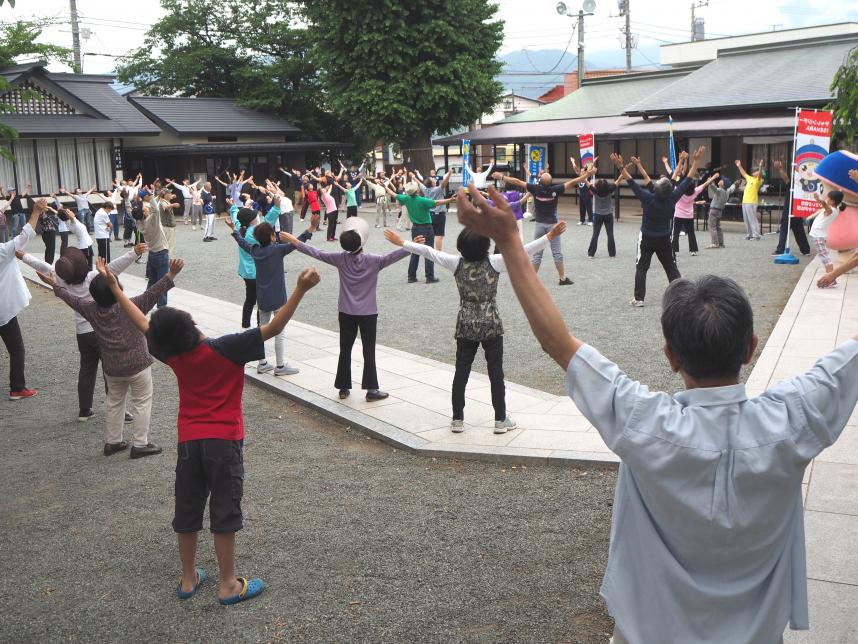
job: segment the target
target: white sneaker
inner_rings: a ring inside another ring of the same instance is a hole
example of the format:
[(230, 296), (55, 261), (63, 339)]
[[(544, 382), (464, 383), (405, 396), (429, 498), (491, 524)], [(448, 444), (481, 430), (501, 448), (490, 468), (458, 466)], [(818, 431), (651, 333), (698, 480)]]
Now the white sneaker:
[(193, 227), (192, 225), (192, 230), (195, 231), (196, 231), (197, 227), (194, 225)]
[(494, 430), (494, 434), (503, 434), (516, 428), (518, 426), (513, 419), (508, 415), (507, 415), (505, 419), (501, 421), (495, 421)]
[(577, 225), (582, 226), (584, 225), (584, 222), (579, 221)]
[(257, 366), (257, 373), (260, 374), (266, 373), (274, 370), (274, 365), (270, 363), (264, 362), (260, 362)]
[(593, 223), (588, 221), (587, 223), (586, 221), (586, 225), (589, 226), (593, 226)]
[(283, 366), (275, 368), (273, 373), (276, 376), (294, 375), (300, 372), (299, 368), (287, 364)]
[(691, 252), (691, 254), (690, 252), (691, 256), (697, 256), (698, 253), (696, 252)]
[(453, 433), (461, 433), (465, 431), (463, 420), (453, 419), (450, 424), (450, 428)]
[(644, 301), (634, 299), (630, 301), (630, 305), (634, 307), (643, 307), (644, 305)]

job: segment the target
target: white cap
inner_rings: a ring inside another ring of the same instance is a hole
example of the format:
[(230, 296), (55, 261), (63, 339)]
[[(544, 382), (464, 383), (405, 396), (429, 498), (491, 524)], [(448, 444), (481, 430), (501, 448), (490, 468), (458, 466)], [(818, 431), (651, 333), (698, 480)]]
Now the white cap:
[(369, 231), (369, 225), (367, 221), (357, 215), (352, 217), (348, 217), (343, 225), (340, 232), (353, 231), (357, 232), (361, 240), (361, 248), (363, 248), (367, 242)]
[(412, 181), (407, 183), (404, 187), (406, 194), (411, 195), (415, 195), (419, 192), (419, 188), (417, 183)]

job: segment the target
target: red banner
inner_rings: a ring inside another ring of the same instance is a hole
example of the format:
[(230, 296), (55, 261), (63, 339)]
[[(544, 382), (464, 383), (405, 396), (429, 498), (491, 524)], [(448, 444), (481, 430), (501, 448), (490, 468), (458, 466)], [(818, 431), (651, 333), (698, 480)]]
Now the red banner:
[(832, 113), (824, 111), (799, 110), (797, 114), (795, 153), (793, 165), (792, 200), (792, 216), (803, 218), (811, 215), (818, 210), (819, 206), (814, 198), (814, 194), (819, 192), (821, 184), (815, 173), (815, 166), (828, 154), (832, 125)]

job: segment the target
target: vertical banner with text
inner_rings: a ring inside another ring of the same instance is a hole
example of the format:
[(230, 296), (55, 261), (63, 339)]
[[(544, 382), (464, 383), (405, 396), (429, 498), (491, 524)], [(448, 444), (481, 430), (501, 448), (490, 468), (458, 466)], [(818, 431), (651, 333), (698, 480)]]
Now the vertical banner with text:
[(815, 173), (815, 167), (828, 154), (832, 127), (832, 113), (825, 111), (798, 110), (796, 117), (795, 155), (792, 170), (792, 204), (791, 213), (793, 217), (807, 218), (820, 208), (814, 198), (814, 194), (819, 192), (820, 182)]
[(539, 144), (528, 144), (528, 174), (531, 181), (537, 180), (539, 176), (545, 168), (546, 164), (547, 146)]
[(462, 164), (462, 186), (466, 189), (471, 179), (471, 167), (470, 150), (471, 146), (469, 138), (462, 141), (462, 155), (463, 159)]
[(595, 157), (595, 142), (593, 133), (592, 133), (578, 135), (578, 137), (581, 167), (583, 169), (588, 165), (592, 165)]

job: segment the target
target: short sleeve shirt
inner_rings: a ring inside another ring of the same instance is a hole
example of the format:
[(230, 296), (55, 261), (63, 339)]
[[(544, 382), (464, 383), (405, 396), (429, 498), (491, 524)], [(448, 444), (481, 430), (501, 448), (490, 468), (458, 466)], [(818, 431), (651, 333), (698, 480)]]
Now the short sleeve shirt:
[(531, 183), (527, 184), (527, 191), (534, 195), (534, 221), (541, 223), (557, 223), (557, 211), (558, 197), (566, 192), (564, 184), (555, 184), (545, 185), (540, 182), (533, 184)]
[(759, 195), (759, 191), (762, 183), (762, 179), (754, 176), (749, 176), (746, 180), (746, 185), (744, 190), (742, 204), (752, 204), (756, 205), (758, 203)]
[(206, 439), (242, 440), (244, 435), (242, 408), (242, 398), (244, 381), (244, 366), (247, 362), (264, 358), (265, 350), (260, 328), (256, 327), (241, 333), (206, 339), (190, 351), (165, 359), (154, 352), (154, 356), (168, 365), (176, 374), (179, 390), (178, 442)]
[(594, 213), (598, 215), (613, 215), (613, 208), (614, 194), (616, 191), (616, 186), (613, 182), (608, 185), (608, 193), (604, 196), (600, 196), (594, 189), (593, 193)]
[(396, 199), (405, 206), (407, 210), (412, 223), (416, 225), (432, 223), (431, 211), (435, 206), (435, 200), (415, 195), (397, 195)]

